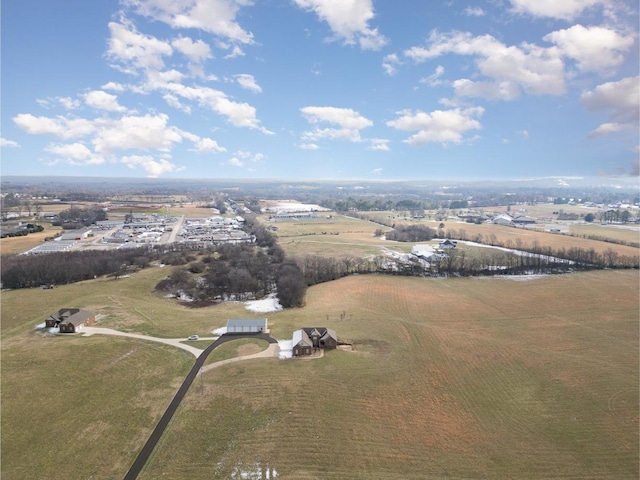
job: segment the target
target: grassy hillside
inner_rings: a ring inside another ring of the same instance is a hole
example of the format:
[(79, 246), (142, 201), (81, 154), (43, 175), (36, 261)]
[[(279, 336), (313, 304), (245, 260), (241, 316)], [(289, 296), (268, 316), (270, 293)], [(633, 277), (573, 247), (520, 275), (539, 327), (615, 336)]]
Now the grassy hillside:
[[(518, 280), (498, 278), (424, 279), (377, 276), (354, 276), (309, 288), (305, 308), (268, 314), (274, 336), (289, 339), (293, 328), (313, 325), (333, 327), (341, 340), (353, 342), (353, 351), (333, 351), (316, 360), (255, 359), (207, 371), (189, 393), (140, 478), (235, 478), (275, 469), (280, 478), (638, 478), (638, 306), (640, 299), (637, 271), (602, 271)], [(233, 316), (254, 316), (238, 304), (190, 310), (152, 292), (153, 284), (169, 272), (156, 267), (126, 279), (93, 281), (51, 289), (2, 292), (2, 462), (2, 479), (122, 478), (194, 360), (183, 351), (136, 340), (101, 336), (43, 337), (32, 328), (57, 308), (74, 305), (107, 315), (99, 325), (161, 336), (205, 335)], [(265, 348), (240, 343), (219, 354), (225, 357)]]
[(354, 342), (354, 352), (335, 351), (316, 361), (257, 361), (208, 372), (204, 377), (204, 392), (194, 389), (142, 478), (180, 478), (180, 472), (188, 472), (189, 478), (233, 478), (256, 468), (275, 468), (282, 478), (636, 478), (638, 474), (638, 277), (628, 272), (597, 272), (586, 274), (541, 278), (523, 282), (501, 279), (425, 280), (374, 276), (353, 277), (311, 288), (306, 309), (274, 315), (277, 330), (287, 330), (290, 326), (320, 324), (335, 328), (341, 338)]

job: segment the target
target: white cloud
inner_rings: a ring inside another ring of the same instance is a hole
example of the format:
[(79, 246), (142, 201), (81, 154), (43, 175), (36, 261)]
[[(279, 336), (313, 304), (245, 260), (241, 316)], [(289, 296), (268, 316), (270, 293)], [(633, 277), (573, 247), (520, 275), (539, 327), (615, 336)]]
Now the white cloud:
[(45, 109), (49, 109), (55, 106), (54, 103), (60, 104), (64, 109), (69, 110), (77, 109), (81, 106), (81, 102), (77, 99), (74, 99), (70, 97), (55, 97), (53, 98), (49, 97), (49, 98), (40, 99), (36, 99), (36, 103)]
[(480, 117), (484, 112), (483, 107), (474, 107), (466, 109), (438, 110), (429, 113), (418, 111), (414, 113), (407, 110), (399, 112), (400, 118), (387, 122), (388, 126), (404, 131), (419, 131), (403, 141), (412, 145), (420, 145), (431, 142), (444, 143), (461, 143), (464, 139), (463, 135), (468, 131), (481, 129), (481, 123), (473, 117)]
[(229, 59), (246, 56), (245, 55), (243, 49), (236, 45), (231, 49), (231, 52), (224, 57), (225, 59)]
[(76, 109), (80, 107), (80, 101), (77, 99), (73, 99), (69, 97), (57, 97), (58, 102), (66, 109), (69, 110)]
[(396, 65), (402, 65), (396, 53), (384, 56), (382, 66), (386, 73), (391, 76), (397, 72)]
[(565, 92), (564, 65), (558, 48), (543, 48), (526, 42), (518, 46), (507, 46), (490, 35), (473, 37), (470, 33), (455, 31), (445, 35), (435, 31), (430, 35), (428, 48), (420, 47), (412, 47), (403, 53), (418, 63), (450, 53), (477, 56), (476, 64), (480, 72), (491, 81), (476, 81), (464, 78), (454, 83), (458, 96), (478, 96), (489, 98), (514, 99), (523, 91), (529, 94), (540, 95), (544, 94), (559, 95)]
[(126, 90), (125, 86), (119, 83), (111, 81), (101, 86), (101, 89), (105, 90), (109, 90), (121, 92)]
[(95, 154), (84, 144), (76, 142), (71, 144), (50, 144), (44, 150), (54, 155), (66, 163), (73, 165), (98, 165), (104, 163), (105, 161), (104, 157)]
[(478, 97), (488, 99), (511, 100), (518, 98), (521, 93), (517, 83), (508, 80), (497, 82), (488, 82), (474, 81), (467, 79), (460, 79), (452, 82), (457, 97)]
[(316, 128), (303, 134), (304, 140), (312, 142), (323, 138), (332, 139), (342, 139), (354, 142), (360, 141), (360, 130), (373, 125), (373, 122), (352, 109), (332, 107), (323, 107), (310, 106), (299, 109), (308, 122), (312, 124), (326, 123), (338, 125), (339, 128)]
[(96, 128), (90, 120), (79, 118), (75, 119), (58, 116), (54, 118), (39, 116), (39, 117), (29, 114), (18, 114), (13, 119), (15, 124), (28, 133), (37, 135), (42, 134), (48, 134), (57, 136), (64, 139), (81, 138), (94, 132)]
[(162, 69), (164, 65), (163, 57), (172, 55), (173, 50), (170, 44), (152, 36), (139, 33), (133, 24), (125, 19), (121, 19), (123, 23), (111, 22), (108, 24), (111, 35), (108, 44), (107, 57), (114, 61), (121, 62), (124, 66), (119, 68), (128, 73), (135, 73), (137, 69)]
[(638, 127), (640, 112), (640, 77), (629, 77), (616, 82), (610, 82), (599, 85), (595, 90), (584, 92), (581, 96), (581, 103), (590, 111), (609, 111), (612, 122), (604, 123), (588, 135), (595, 137)]
[(382, 174), (383, 170), (382, 168), (376, 168), (372, 170), (371, 173), (375, 175), (379, 175)]
[(199, 64), (212, 57), (211, 50), (208, 44), (201, 40), (194, 41), (188, 37), (177, 37), (170, 42), (173, 48), (184, 54), (191, 62)]
[(196, 143), (196, 151), (199, 153), (219, 153), (226, 152), (225, 148), (220, 146), (215, 140), (208, 138), (201, 138)]
[(242, 151), (238, 150), (240, 151), (235, 152), (235, 157), (233, 157), (241, 163), (235, 166), (242, 166), (243, 162), (237, 158), (244, 160), (248, 160), (252, 162), (252, 163), (256, 163), (261, 162), (265, 158), (264, 154), (260, 153), (253, 153), (249, 151)]
[(597, 5), (601, 5), (605, 6), (611, 3), (611, 0), (515, 0), (510, 0), (514, 12), (522, 14), (528, 14), (537, 17), (547, 17), (566, 20), (572, 20), (586, 10), (592, 8)]
[(239, 167), (243, 167), (244, 165), (244, 163), (239, 159), (235, 157), (232, 157), (227, 163), (232, 166)]
[(163, 97), (167, 104), (172, 107), (180, 110), (188, 114), (192, 113), (191, 112), (191, 107), (187, 106), (188, 105), (183, 105), (177, 97), (171, 94), (164, 94)]
[(470, 16), (479, 17), (487, 15), (481, 7), (472, 7), (468, 6), (464, 11), (465, 15)]
[(311, 143), (302, 143), (304, 144), (300, 144), (299, 147), (300, 148), (304, 150), (315, 150), (319, 149), (319, 146), (317, 144)]
[(120, 162), (132, 169), (139, 167), (143, 168), (147, 173), (149, 177), (157, 177), (163, 174), (181, 170), (183, 170), (174, 164), (165, 159), (156, 160), (150, 155), (130, 155), (121, 157)]
[(164, 72), (148, 72), (148, 78), (141, 93), (147, 93), (153, 90), (165, 91), (165, 100), (172, 106), (186, 111), (187, 107), (181, 103), (179, 99), (195, 102), (201, 107), (207, 108), (227, 118), (229, 122), (235, 126), (256, 129), (266, 134), (274, 134), (262, 126), (256, 116), (256, 109), (248, 104), (231, 101), (224, 92), (207, 87), (197, 86), (189, 86), (179, 83), (182, 78), (182, 74), (174, 70)]
[(248, 45), (253, 43), (253, 36), (250, 32), (246, 32), (236, 21), (236, 17), (241, 7), (253, 4), (250, 0), (182, 0), (178, 1), (158, 0), (122, 0), (125, 4), (134, 8), (137, 13), (163, 22), (174, 28), (192, 28), (206, 31), (225, 38)]
[(93, 108), (114, 112), (122, 112), (127, 111), (125, 107), (119, 105), (116, 95), (113, 95), (100, 90), (94, 90), (83, 95), (86, 104)]
[(17, 142), (0, 137), (0, 147), (5, 148), (19, 148), (20, 146)]
[(435, 70), (433, 74), (427, 77), (424, 77), (419, 80), (420, 83), (426, 84), (430, 86), (438, 86), (444, 83), (440, 78), (444, 73), (446, 71), (442, 65), (438, 65)]
[(343, 40), (346, 44), (351, 45), (358, 43), (362, 49), (379, 50), (387, 43), (387, 39), (378, 32), (377, 28), (369, 28), (369, 21), (375, 17), (373, 9), (372, 0), (293, 0), (299, 7), (316, 13), (320, 20), (326, 21), (336, 37)]
[(543, 37), (544, 40), (555, 43), (561, 50), (564, 55), (573, 59), (577, 62), (578, 69), (582, 71), (605, 71), (621, 64), (624, 59), (623, 52), (627, 51), (633, 46), (634, 38), (630, 35), (625, 37), (610, 29), (602, 27), (585, 27), (579, 24), (566, 29), (553, 32)]
[(530, 134), (529, 134), (528, 130), (524, 129), (516, 132), (518, 134), (524, 139), (527, 140), (530, 138)]
[(239, 74), (234, 76), (235, 77), (239, 85), (244, 88), (253, 92), (258, 93), (262, 92), (262, 88), (257, 84), (253, 75), (247, 74)]
[(373, 138), (368, 141), (370, 141), (370, 145), (368, 148), (369, 150), (388, 151), (390, 150), (389, 145), (388, 147), (389, 139)]
[(612, 118), (616, 120), (621, 120), (628, 121), (633, 120), (637, 121), (639, 115), (640, 93), (640, 77), (629, 77), (616, 82), (610, 82), (599, 85), (595, 90), (584, 92), (581, 97), (581, 101), (590, 111), (609, 110), (612, 112)]
[(610, 134), (626, 130), (630, 130), (635, 128), (634, 124), (625, 123), (627, 124), (615, 123), (603, 123), (587, 135), (591, 138), (593, 138)]
[(156, 115), (132, 116), (124, 116), (116, 120), (98, 121), (100, 128), (92, 141), (96, 152), (102, 154), (110, 153), (119, 150), (139, 149), (144, 150), (151, 149), (163, 151), (170, 151), (174, 144), (181, 142), (182, 137), (175, 127), (167, 126), (168, 116), (164, 114)]

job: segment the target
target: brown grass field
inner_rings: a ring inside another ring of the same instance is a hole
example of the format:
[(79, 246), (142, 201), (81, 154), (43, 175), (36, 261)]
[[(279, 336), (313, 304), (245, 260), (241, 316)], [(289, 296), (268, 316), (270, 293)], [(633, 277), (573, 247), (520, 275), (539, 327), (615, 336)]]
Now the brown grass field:
[[(312, 221), (308, 220), (268, 223), (279, 227), (275, 234), (281, 247), (289, 256), (321, 255), (334, 257), (379, 255), (382, 247), (405, 253), (410, 252), (412, 244), (387, 241), (373, 235), (378, 228), (385, 230), (391, 229), (375, 223), (333, 213), (333, 219), (322, 218)], [(519, 246), (531, 246), (536, 244), (556, 249), (578, 247), (587, 250), (592, 249), (600, 253), (610, 249), (622, 255), (638, 258), (639, 248), (629, 246), (548, 232), (489, 224), (473, 224), (451, 220), (441, 222), (425, 220), (413, 221), (394, 219), (399, 224), (415, 224), (427, 226), (437, 230), (440, 223), (445, 223), (444, 233), (449, 235), (454, 231), (459, 234), (462, 230), (469, 240), (479, 236), (480, 243), (487, 242), (493, 235), (497, 241), (515, 248)], [(613, 227), (593, 226), (592, 233), (587, 233), (588, 224), (575, 231), (573, 225), (570, 230), (578, 235), (591, 234), (606, 238), (631, 242), (639, 242), (639, 229), (625, 229)], [(391, 212), (371, 212), (370, 216), (388, 220)], [(266, 216), (261, 219), (266, 222)]]
[[(638, 271), (596, 271), (586, 273), (519, 279), (500, 278), (426, 279), (369, 275), (354, 276), (309, 288), (304, 308), (268, 314), (274, 337), (289, 338), (294, 328), (313, 325), (333, 327), (341, 340), (353, 343), (353, 351), (331, 351), (319, 360), (258, 359), (228, 365), (206, 372), (190, 390), (140, 478), (151, 479), (258, 478), (256, 472), (275, 469), (281, 479), (580, 478), (634, 479), (639, 477), (638, 311), (640, 292)], [(154, 343), (104, 336), (43, 336), (32, 328), (61, 306), (79, 306), (107, 315), (98, 325), (161, 336), (207, 335), (230, 317), (255, 317), (239, 303), (192, 310), (160, 297), (151, 288), (169, 271), (155, 267), (126, 279), (89, 281), (47, 290), (2, 291), (1, 395), (2, 479), (122, 478), (195, 359), (184, 352)], [(255, 352), (262, 345), (234, 342), (222, 356)]]

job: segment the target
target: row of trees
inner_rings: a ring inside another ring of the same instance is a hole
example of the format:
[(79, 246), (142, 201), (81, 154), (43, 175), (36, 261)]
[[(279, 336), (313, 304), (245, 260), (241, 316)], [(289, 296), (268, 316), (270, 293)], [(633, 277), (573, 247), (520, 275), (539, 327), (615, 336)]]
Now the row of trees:
[(133, 249), (132, 250), (77, 252), (64, 252), (35, 255), (18, 255), (3, 258), (0, 268), (2, 287), (14, 289), (19, 288), (29, 288), (52, 284), (56, 285), (72, 283), (105, 275), (119, 276), (132, 267), (141, 268), (148, 265), (150, 252)]
[(423, 225), (400, 225), (395, 227), (393, 231), (385, 233), (388, 240), (403, 242), (419, 242), (428, 241), (436, 237), (437, 233), (435, 230)]
[(555, 248), (540, 245), (536, 240), (530, 244), (520, 239), (501, 241), (493, 234), (483, 236), (482, 234), (468, 235), (464, 229), (449, 229), (445, 232), (447, 238), (480, 243), (524, 252), (536, 257), (547, 257), (555, 259), (560, 263), (568, 263), (583, 268), (640, 268), (640, 256), (621, 255), (610, 247), (602, 252), (597, 252), (592, 248), (581, 248), (577, 247), (563, 248)]
[(58, 215), (58, 220), (52, 223), (54, 225), (61, 226), (65, 229), (75, 229), (89, 226), (99, 221), (107, 220), (107, 215), (105, 210), (98, 206), (94, 206), (87, 208), (81, 208), (73, 206), (68, 209), (61, 211)]

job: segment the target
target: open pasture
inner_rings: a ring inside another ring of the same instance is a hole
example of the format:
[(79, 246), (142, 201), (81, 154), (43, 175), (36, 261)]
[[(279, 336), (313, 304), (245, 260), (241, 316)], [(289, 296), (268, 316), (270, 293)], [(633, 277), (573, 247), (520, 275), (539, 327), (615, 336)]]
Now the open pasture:
[[(272, 224), (279, 228), (275, 233), (281, 246), (287, 254), (292, 256), (309, 255), (342, 256), (347, 255), (362, 256), (379, 254), (382, 247), (406, 253), (410, 252), (412, 244), (386, 241), (382, 238), (373, 236), (378, 227), (388, 231), (389, 228), (369, 221), (336, 214), (330, 219), (278, 222)], [(600, 254), (609, 249), (619, 254), (638, 258), (639, 248), (606, 242), (530, 229), (510, 227), (492, 224), (476, 224), (448, 219), (442, 222), (427, 219), (409, 220), (402, 218), (389, 218), (392, 212), (367, 212), (371, 217), (406, 225), (422, 225), (437, 230), (441, 223), (446, 237), (456, 238), (463, 233), (467, 239), (482, 243), (497, 242), (514, 249), (529, 247), (535, 245), (557, 249), (581, 248), (587, 250), (592, 249)], [(638, 229), (625, 229), (613, 227), (593, 226), (595, 234), (602, 237), (633, 242), (639, 242)], [(580, 230), (574, 230), (580, 234), (589, 234)], [(585, 224), (584, 228), (591, 227)]]
[(636, 224), (618, 225), (608, 225), (576, 223), (570, 226), (570, 232), (572, 235), (591, 236), (610, 239), (614, 241), (618, 241), (640, 244), (640, 225)]
[(276, 331), (284, 333), (297, 325), (326, 325), (335, 329), (342, 340), (353, 342), (354, 352), (335, 350), (316, 360), (259, 360), (226, 366), (204, 374), (203, 385), (190, 391), (180, 412), (141, 478), (152, 479), (164, 474), (168, 478), (234, 478), (258, 470), (275, 470), (284, 478), (636, 478), (638, 474), (638, 386), (637, 277), (631, 272), (595, 272), (520, 280), (498, 278), (442, 280), (365, 276), (355, 276), (310, 288), (305, 309), (280, 312), (270, 317)]
[[(371, 275), (354, 276), (309, 288), (304, 308), (266, 314), (275, 338), (290, 338), (293, 328), (317, 325), (336, 329), (339, 339), (353, 344), (353, 351), (331, 351), (319, 360), (254, 359), (207, 371), (192, 388), (140, 478), (239, 478), (257, 470), (276, 470), (281, 478), (638, 478), (638, 306), (640, 299), (637, 271), (597, 271), (585, 273), (542, 277), (504, 278), (425, 279)], [(166, 268), (151, 268), (124, 279), (94, 280), (43, 291), (37, 289), (2, 292), (2, 479), (122, 478), (192, 364), (194, 358), (180, 350), (136, 340), (99, 336), (43, 337), (32, 328), (62, 306), (78, 306), (106, 315), (97, 325), (159, 336), (208, 335), (230, 317), (255, 317), (239, 303), (191, 310), (153, 292), (153, 284), (169, 272)], [(258, 344), (233, 342), (222, 356), (257, 352)]]
[[(277, 226), (278, 230), (274, 232), (279, 244), (288, 255), (295, 256), (308, 254), (313, 255), (344, 256), (362, 256), (378, 254), (381, 248), (386, 243), (380, 238), (374, 237), (374, 233), (380, 226), (374, 223), (338, 214), (329, 214), (321, 213), (319, 218), (313, 219), (286, 220), (266, 223), (266, 217), (262, 217), (263, 222), (267, 225)], [(328, 214), (332, 218), (327, 218)]]

